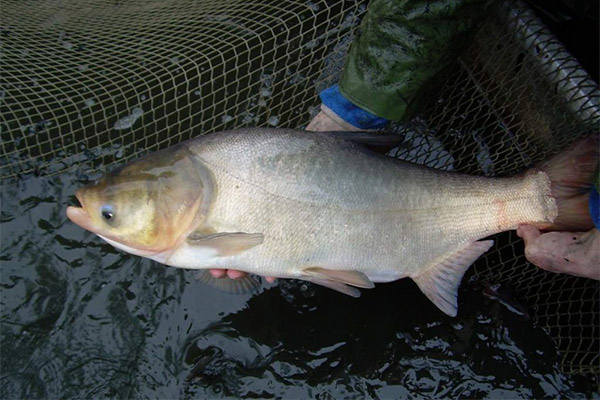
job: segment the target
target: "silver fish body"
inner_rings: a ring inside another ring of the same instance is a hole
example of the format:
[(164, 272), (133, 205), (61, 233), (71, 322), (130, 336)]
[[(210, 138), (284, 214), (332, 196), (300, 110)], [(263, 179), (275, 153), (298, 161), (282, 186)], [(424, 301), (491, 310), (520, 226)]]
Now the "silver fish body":
[[(241, 253), (225, 257), (212, 257), (207, 249), (182, 248), (159, 260), (173, 266), (188, 268), (232, 268), (262, 275), (284, 278), (307, 278), (306, 270), (313, 267), (336, 271), (361, 271), (371, 282), (389, 282), (405, 277), (416, 278), (473, 245), (477, 240), (502, 231), (516, 228), (519, 224), (551, 222), (556, 215), (556, 206), (550, 195), (549, 180), (544, 172), (536, 172), (508, 178), (485, 178), (435, 170), (372, 153), (353, 143), (323, 134), (289, 130), (252, 129), (228, 132), (200, 137), (185, 144), (197, 162), (212, 173), (214, 187), (210, 210), (203, 223), (218, 232), (243, 232), (264, 234), (263, 243)], [(491, 243), (477, 246), (478, 254), (484, 253)]]
[[(492, 245), (492, 241), (479, 239), (526, 224), (550, 224), (557, 215), (557, 205), (551, 195), (550, 180), (545, 172), (536, 170), (510, 178), (487, 178), (435, 170), (371, 152), (350, 140), (341, 139), (338, 134), (278, 129), (243, 129), (202, 136), (137, 161), (92, 187), (79, 192), (83, 208), (68, 210), (69, 217), (82, 226), (93, 231), (115, 246), (174, 267), (198, 269), (219, 268), (235, 269), (265, 276), (302, 279), (320, 284), (353, 296), (360, 294), (356, 287), (371, 288), (374, 282), (388, 282), (410, 276), (434, 303), (448, 315), (456, 315), (456, 292), (466, 268)], [(127, 215), (140, 214), (119, 229), (123, 232), (138, 231), (145, 247), (134, 248), (105, 226), (116, 221), (102, 222), (95, 210), (100, 208), (118, 221), (119, 209), (128, 210)], [(143, 218), (152, 226), (152, 235), (143, 229)], [(142, 197), (146, 200), (138, 208), (133, 202)], [(178, 221), (172, 224), (160, 223), (160, 219)], [(119, 208), (118, 195), (127, 206)], [(152, 188), (150, 195), (144, 191), (146, 184)]]

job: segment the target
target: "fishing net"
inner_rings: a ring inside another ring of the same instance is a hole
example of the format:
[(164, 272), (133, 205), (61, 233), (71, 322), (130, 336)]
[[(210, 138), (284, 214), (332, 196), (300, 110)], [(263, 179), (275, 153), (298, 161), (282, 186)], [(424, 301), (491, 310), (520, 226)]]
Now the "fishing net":
[[(249, 3), (243, 0), (126, 0), (122, 1), (74, 0), (31, 2), (4, 0), (2, 6), (0, 97), (0, 176), (3, 180), (30, 173), (48, 175), (103, 168), (205, 133), (246, 126), (304, 127), (318, 109), (317, 92), (338, 81), (347, 51), (367, 2), (274, 0)], [(528, 8), (521, 3), (499, 4), (453, 68), (428, 108), (409, 122), (389, 127), (404, 136), (404, 142), (390, 155), (440, 168), (487, 175), (505, 175), (520, 171), (560, 149), (599, 125), (598, 86)], [(479, 281), (510, 286), (540, 324), (548, 328), (563, 355), (562, 366), (569, 373), (599, 373), (599, 284), (593, 280), (546, 273), (525, 261), (521, 240), (512, 232), (495, 236), (496, 247), (475, 264), (473, 276)]]

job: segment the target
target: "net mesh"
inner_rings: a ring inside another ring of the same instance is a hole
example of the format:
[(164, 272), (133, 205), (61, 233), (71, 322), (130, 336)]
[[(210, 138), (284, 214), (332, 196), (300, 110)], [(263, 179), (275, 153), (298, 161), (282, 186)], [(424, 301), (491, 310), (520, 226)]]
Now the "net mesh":
[[(4, 0), (2, 6), (0, 97), (0, 176), (2, 180), (29, 173), (48, 175), (109, 166), (205, 133), (246, 126), (303, 127), (318, 110), (317, 92), (338, 81), (348, 47), (366, 7), (366, 1), (273, 1), (213, 0), (123, 1), (71, 0), (31, 2)], [(520, 3), (499, 3), (446, 79), (430, 105), (411, 121), (389, 127), (404, 136), (404, 143), (392, 151), (393, 156), (440, 168), (485, 175), (505, 175), (521, 171), (597, 127), (600, 119), (598, 86), (526, 6)], [(518, 298), (526, 302), (541, 325), (547, 327), (561, 349), (563, 370), (572, 373), (600, 373), (599, 285), (593, 280), (546, 273), (525, 261), (522, 242), (513, 231), (495, 236), (496, 245), (473, 269), (477, 280), (505, 284), (515, 289)]]

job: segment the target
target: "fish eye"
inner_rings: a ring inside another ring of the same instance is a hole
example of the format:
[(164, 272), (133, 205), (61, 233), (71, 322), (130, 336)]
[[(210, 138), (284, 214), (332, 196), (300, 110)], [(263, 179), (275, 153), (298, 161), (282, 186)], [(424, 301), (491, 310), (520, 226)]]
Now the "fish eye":
[(104, 205), (101, 209), (101, 214), (103, 218), (107, 221), (111, 221), (114, 217), (114, 212), (112, 206), (108, 205)]

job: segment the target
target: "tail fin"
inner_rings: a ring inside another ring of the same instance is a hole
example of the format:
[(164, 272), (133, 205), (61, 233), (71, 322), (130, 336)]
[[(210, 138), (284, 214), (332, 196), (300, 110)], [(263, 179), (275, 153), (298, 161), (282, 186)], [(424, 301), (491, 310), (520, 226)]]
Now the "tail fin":
[(558, 215), (553, 224), (544, 230), (557, 230), (580, 231), (592, 229), (593, 223), (588, 209), (589, 191), (593, 181), (594, 174), (599, 165), (599, 139), (598, 132), (594, 133), (576, 142), (568, 148), (562, 151), (536, 167), (536, 168), (546, 172), (551, 182), (551, 195), (556, 201), (558, 209)]

